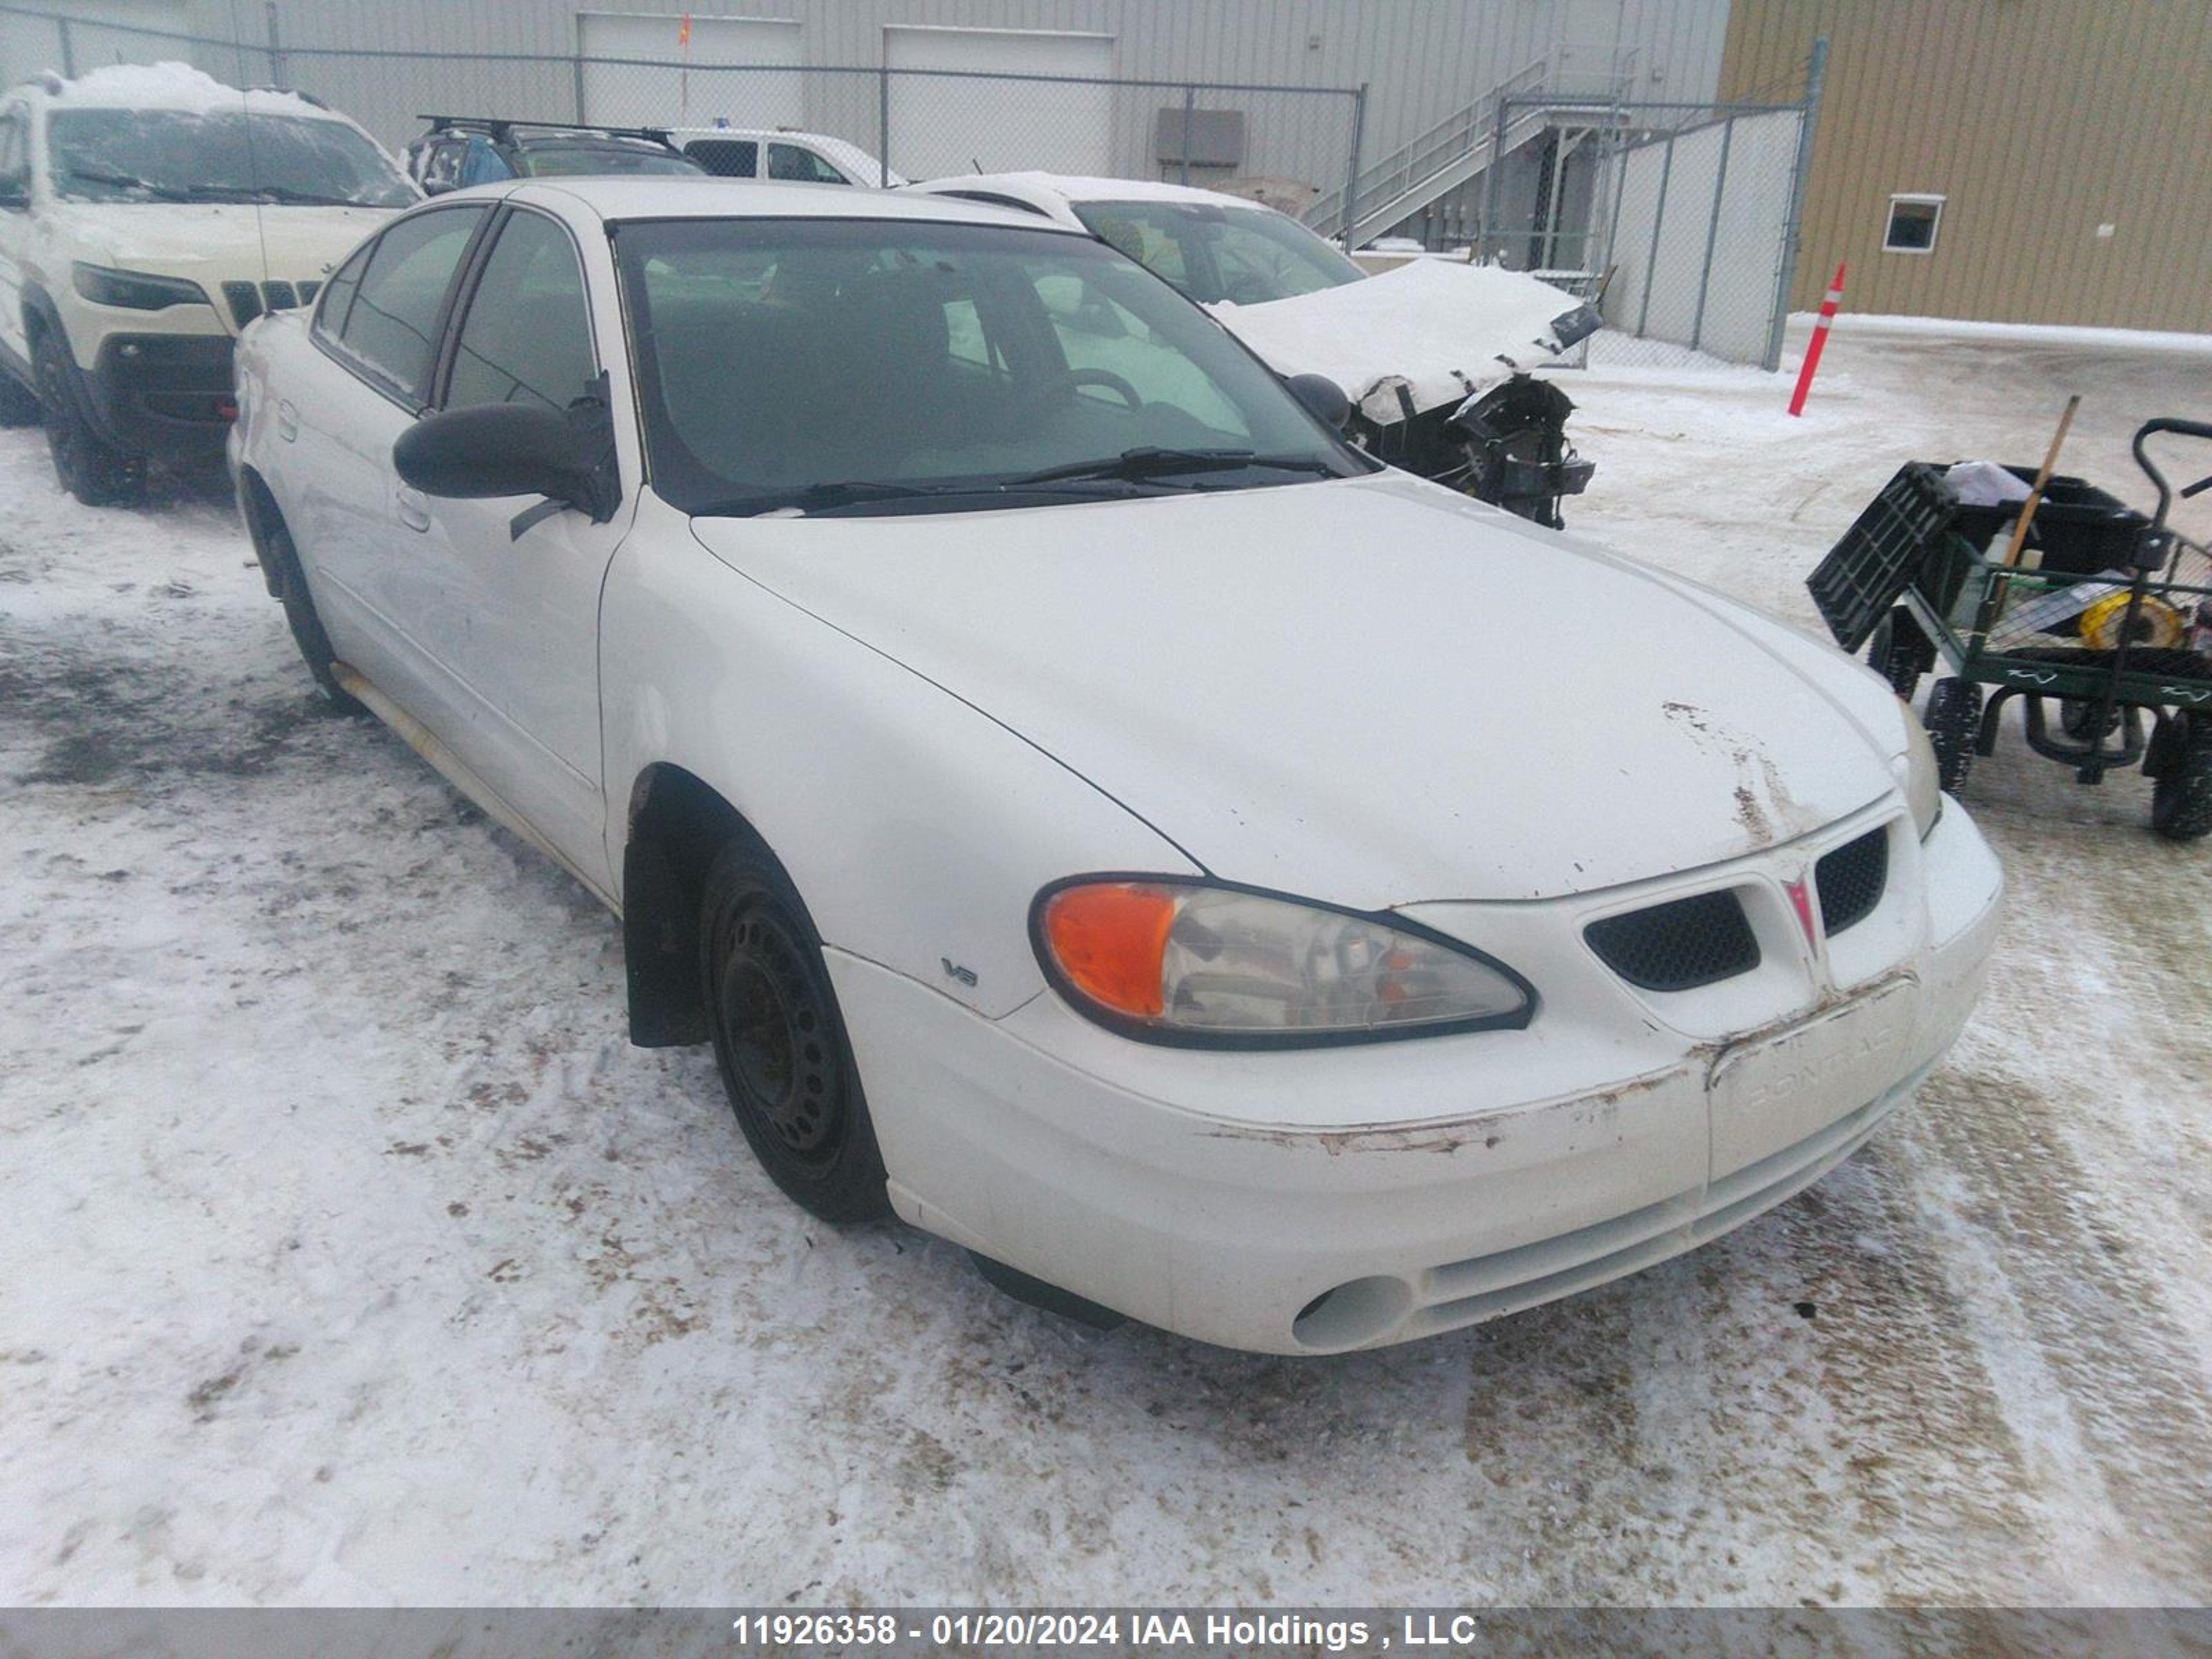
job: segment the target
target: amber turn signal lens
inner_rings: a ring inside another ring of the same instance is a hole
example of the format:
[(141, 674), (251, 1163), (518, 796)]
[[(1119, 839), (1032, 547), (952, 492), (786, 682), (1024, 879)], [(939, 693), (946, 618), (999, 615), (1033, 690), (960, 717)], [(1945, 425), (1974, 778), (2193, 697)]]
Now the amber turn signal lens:
[(1166, 944), (1178, 908), (1176, 896), (1159, 886), (1137, 883), (1109, 882), (1066, 888), (1053, 895), (1042, 908), (1042, 933), (1054, 959), (1073, 988), (1106, 1009), (1133, 1018), (1155, 1019), (1163, 1012), (1162, 969)]

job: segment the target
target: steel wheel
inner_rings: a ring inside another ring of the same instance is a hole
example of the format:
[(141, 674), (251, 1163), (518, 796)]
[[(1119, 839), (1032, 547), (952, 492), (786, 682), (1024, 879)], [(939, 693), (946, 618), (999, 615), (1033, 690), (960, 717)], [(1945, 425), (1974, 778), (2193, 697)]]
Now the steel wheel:
[(811, 921), (781, 869), (757, 845), (740, 840), (723, 848), (708, 876), (701, 925), (702, 966), (710, 1033), (726, 1092), (746, 1139), (769, 1174), (795, 1202), (833, 1222), (871, 1219), (888, 1212), (884, 1170), (841, 1015)]

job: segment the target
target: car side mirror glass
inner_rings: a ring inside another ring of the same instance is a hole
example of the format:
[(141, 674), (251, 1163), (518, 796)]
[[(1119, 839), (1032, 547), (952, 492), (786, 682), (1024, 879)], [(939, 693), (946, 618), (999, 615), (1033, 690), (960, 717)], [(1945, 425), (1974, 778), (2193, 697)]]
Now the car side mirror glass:
[(1342, 388), (1330, 378), (1318, 374), (1304, 373), (1286, 377), (1284, 384), (1308, 410), (1335, 431), (1345, 430), (1352, 411), (1350, 399)]
[[(392, 454), (401, 480), (427, 495), (452, 500), (542, 495), (558, 507), (574, 507), (602, 523), (611, 517), (620, 496), (614, 464), (613, 423), (602, 398), (586, 398), (563, 410), (524, 404), (489, 404), (447, 410), (423, 416), (398, 439)], [(519, 534), (542, 514), (534, 509), (516, 520)]]

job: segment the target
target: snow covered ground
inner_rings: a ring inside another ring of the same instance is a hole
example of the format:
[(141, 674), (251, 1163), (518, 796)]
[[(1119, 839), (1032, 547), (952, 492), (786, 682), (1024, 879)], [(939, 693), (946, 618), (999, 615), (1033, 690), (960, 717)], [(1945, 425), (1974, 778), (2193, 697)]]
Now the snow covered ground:
[[(1226, 1354), (1134, 1328), (1101, 1336), (1001, 1300), (951, 1249), (895, 1225), (841, 1234), (806, 1221), (757, 1171), (701, 1056), (625, 1045), (615, 928), (567, 878), (483, 819), (382, 729), (320, 713), (217, 483), (167, 483), (146, 510), (88, 511), (58, 496), (35, 430), (0, 433), (0, 1601), (2201, 1601), (2212, 1593), (2212, 854), (2153, 840), (2139, 777), (2088, 790), (2012, 743), (1978, 769), (1968, 796), (2012, 872), (2012, 917), (1990, 1000), (1920, 1104), (1816, 1189), (1717, 1244), (1622, 1283), (1477, 1330), (1364, 1357), (1304, 1362)], [(1598, 476), (1575, 526), (1804, 622), (1803, 574), (1900, 459), (2037, 459), (2068, 390), (2087, 395), (2068, 464), (2139, 497), (2123, 440), (2149, 413), (2211, 414), (2202, 360), (2088, 345), (1837, 336), (1808, 419), (1788, 422), (1772, 378), (1607, 369), (1567, 379)]]

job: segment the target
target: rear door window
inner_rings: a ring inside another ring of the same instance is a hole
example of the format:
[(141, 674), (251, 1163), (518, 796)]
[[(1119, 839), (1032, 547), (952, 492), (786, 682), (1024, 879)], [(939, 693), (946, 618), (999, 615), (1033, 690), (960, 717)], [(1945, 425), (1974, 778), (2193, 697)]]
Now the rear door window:
[(693, 140), (684, 145), (684, 152), (716, 177), (750, 178), (757, 176), (758, 166), (758, 145), (757, 141), (724, 138)]
[(425, 400), (444, 307), (463, 256), (485, 217), (483, 207), (470, 206), (434, 210), (404, 218), (383, 233), (374, 246), (337, 336), (338, 349), (385, 389), (419, 407)]

